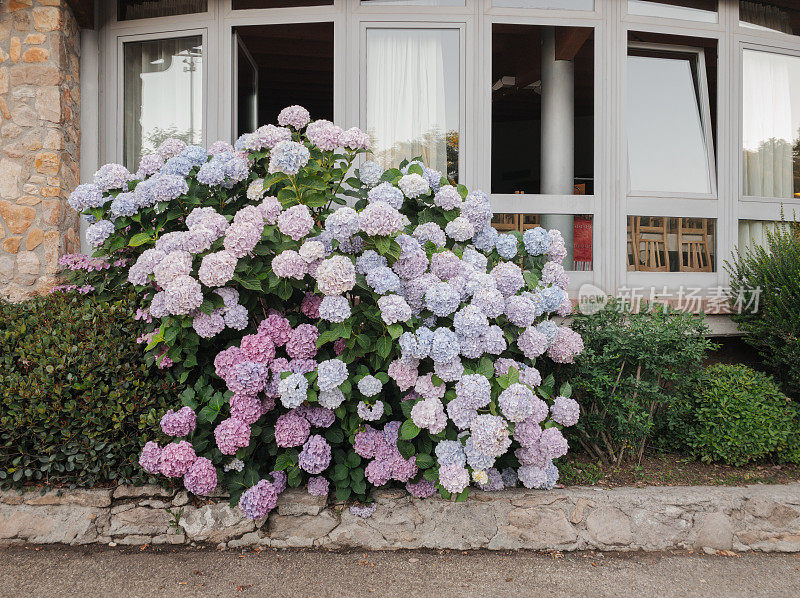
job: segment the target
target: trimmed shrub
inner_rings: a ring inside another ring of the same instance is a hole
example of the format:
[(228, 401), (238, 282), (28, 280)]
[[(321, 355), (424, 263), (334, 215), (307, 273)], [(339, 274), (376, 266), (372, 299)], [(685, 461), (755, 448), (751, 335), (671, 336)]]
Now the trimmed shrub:
[(584, 339), (586, 350), (577, 360), (572, 377), (576, 397), (581, 407), (581, 417), (571, 433), (590, 455), (609, 463), (616, 463), (632, 458), (641, 459), (648, 443), (662, 423), (664, 413), (680, 395), (694, 372), (698, 371), (707, 352), (713, 346), (706, 336), (707, 328), (700, 317), (666, 308), (632, 313), (625, 310), (619, 301), (612, 300), (596, 313), (576, 315), (572, 326)]
[(129, 300), (98, 304), (85, 297), (57, 293), (20, 304), (0, 303), (0, 484), (17, 486), (29, 482), (52, 485), (90, 486), (110, 482), (145, 482), (151, 478), (138, 466), (137, 460), (145, 441), (158, 433), (158, 418), (168, 405), (174, 404), (183, 387), (171, 375), (148, 366), (140, 348), (135, 345), (139, 327), (133, 318), (134, 302)]
[[(743, 313), (734, 316), (746, 342), (756, 349), (771, 372), (782, 385), (785, 392), (795, 399), (800, 398), (800, 224), (782, 222), (773, 233), (768, 233), (766, 246), (756, 245), (737, 251), (733, 264), (726, 264), (731, 277), (732, 300), (743, 299)], [(754, 295), (759, 298), (750, 305), (746, 305)]]
[(682, 432), (685, 445), (695, 456), (706, 462), (722, 461), (734, 465), (741, 465), (771, 455), (786, 461), (800, 461), (800, 419), (797, 408), (780, 389), (770, 376), (742, 365), (715, 364), (704, 370), (686, 397), (686, 401), (679, 415), (680, 423), (673, 427)]

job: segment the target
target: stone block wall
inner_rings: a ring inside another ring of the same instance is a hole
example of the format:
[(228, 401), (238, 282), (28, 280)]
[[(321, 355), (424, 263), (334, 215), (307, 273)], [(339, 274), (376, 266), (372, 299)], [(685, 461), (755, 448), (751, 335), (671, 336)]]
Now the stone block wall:
[(75, 490), (19, 493), (13, 490), (0, 491), (0, 544), (45, 543), (83, 544), (102, 543), (123, 545), (208, 543), (220, 547), (268, 546), (275, 548), (320, 547), (338, 549), (394, 550), (398, 549), (581, 550), (672, 550), (800, 552), (800, 484), (730, 487), (570, 488), (548, 491), (517, 489), (488, 493), (473, 490), (465, 503), (447, 502), (437, 497), (421, 500), (411, 498), (404, 490), (382, 490), (375, 492), (376, 512), (365, 520), (353, 514), (342, 504), (329, 504), (325, 498), (312, 496), (302, 489), (289, 489), (280, 495), (276, 509), (257, 522), (245, 518), (238, 507), (231, 508), (223, 495), (202, 499), (156, 486), (119, 486), (113, 489)]
[(79, 28), (65, 0), (4, 0), (0, 5), (0, 297), (20, 300), (35, 293), (45, 293), (56, 284), (60, 256), (79, 250), (78, 217), (65, 203), (70, 191), (77, 185), (79, 174)]

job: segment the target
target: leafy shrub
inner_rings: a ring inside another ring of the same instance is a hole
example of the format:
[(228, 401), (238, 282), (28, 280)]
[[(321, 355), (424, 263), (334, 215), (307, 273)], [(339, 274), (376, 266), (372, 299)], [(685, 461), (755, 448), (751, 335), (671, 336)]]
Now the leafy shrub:
[(743, 365), (716, 364), (705, 369), (687, 392), (687, 401), (677, 413), (679, 422), (675, 429), (681, 430), (685, 444), (695, 456), (706, 462), (721, 461), (734, 465), (742, 465), (771, 454), (788, 461), (800, 461), (800, 419), (797, 408), (782, 392), (770, 376)]
[(576, 398), (581, 406), (581, 417), (572, 434), (592, 456), (614, 464), (623, 461), (626, 457), (641, 460), (646, 446), (661, 424), (661, 415), (671, 407), (701, 363), (712, 343), (705, 336), (707, 329), (700, 317), (666, 308), (648, 310), (632, 313), (623, 309), (620, 301), (612, 300), (596, 313), (575, 315), (573, 328), (583, 336), (586, 348), (574, 367), (573, 382)]
[(18, 304), (0, 302), (0, 481), (5, 485), (18, 485), (28, 482), (82, 486), (123, 481), (144, 482), (149, 478), (137, 465), (138, 456), (145, 441), (158, 432), (158, 415), (173, 402), (183, 388), (169, 374), (148, 367), (135, 341), (139, 327), (132, 317), (134, 303), (130, 300), (99, 304), (84, 297), (57, 293)]
[(559, 472), (553, 462), (569, 449), (560, 428), (575, 424), (579, 411), (568, 387), (535, 368), (571, 361), (584, 347), (578, 334), (549, 320), (550, 314), (566, 315), (572, 308), (564, 290), (569, 280), (560, 263), (568, 253), (560, 232), (540, 229), (501, 235), (491, 226), (492, 211), (487, 195), (456, 185), (416, 160), (386, 170), (372, 160), (356, 165), (370, 138), (358, 129), (343, 130), (328, 121), (311, 121), (307, 110), (294, 105), (279, 114), (280, 128), (269, 124), (229, 145), (215, 142), (208, 150), (168, 139), (132, 173), (119, 165), (103, 165), (90, 184), (75, 189), (69, 203), (93, 221), (86, 239), (110, 265), (106, 289), (118, 284), (137, 290), (141, 317), (148, 323), (146, 354), (192, 384), (160, 422), (165, 434), (186, 440), (144, 446), (140, 464), (148, 471), (180, 478), (194, 494), (209, 494), (220, 481), (248, 517), (265, 516), (284, 487), (305, 484), (314, 495), (335, 491), (337, 500), (366, 499), (371, 488), (400, 481), (416, 496), (441, 495), (465, 500), (470, 483), (494, 490), (521, 482), (528, 487), (553, 488)]
[[(734, 302), (742, 298), (743, 313), (735, 315), (734, 319), (744, 334), (744, 340), (758, 351), (763, 361), (783, 387), (785, 392), (795, 399), (800, 398), (800, 224), (783, 222), (772, 232), (767, 232), (767, 242), (765, 246), (756, 245), (737, 251), (733, 263), (726, 264), (731, 277), (731, 289)], [(757, 293), (757, 301), (749, 301)]]

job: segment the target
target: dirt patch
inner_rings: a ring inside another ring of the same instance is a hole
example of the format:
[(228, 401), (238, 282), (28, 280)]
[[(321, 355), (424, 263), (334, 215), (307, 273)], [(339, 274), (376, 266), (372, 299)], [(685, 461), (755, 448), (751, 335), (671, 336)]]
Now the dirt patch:
[(604, 465), (584, 455), (572, 455), (558, 464), (561, 476), (559, 482), (566, 486), (585, 485), (613, 487), (625, 486), (725, 485), (780, 484), (800, 482), (800, 465), (778, 465), (770, 463), (756, 463), (738, 467), (715, 464), (707, 464), (681, 455), (663, 454), (645, 457), (640, 466), (634, 463), (618, 466)]

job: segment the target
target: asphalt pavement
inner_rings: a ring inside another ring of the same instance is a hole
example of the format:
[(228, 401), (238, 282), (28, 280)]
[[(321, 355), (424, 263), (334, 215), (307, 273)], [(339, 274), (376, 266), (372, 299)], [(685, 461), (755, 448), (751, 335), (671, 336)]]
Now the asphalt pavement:
[(341, 552), (322, 550), (219, 551), (207, 548), (9, 546), (0, 549), (0, 597), (112, 597), (257, 596), (277, 597), (330, 596), (338, 598), (354, 596), (451, 597), (483, 596), (492, 598), (512, 596), (647, 598), (692, 597), (800, 597), (800, 555), (755, 553), (710, 555), (689, 552), (635, 553), (561, 553), (457, 551)]

